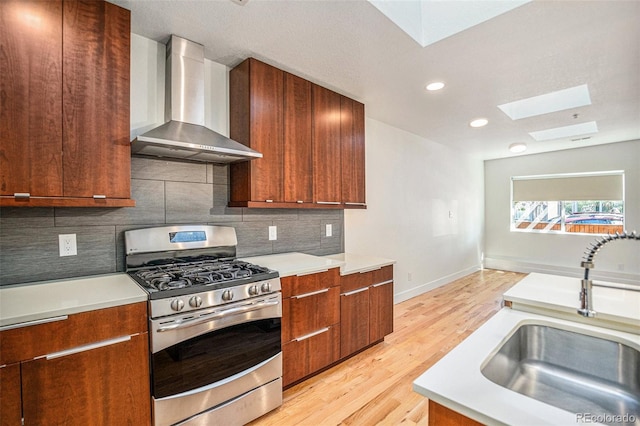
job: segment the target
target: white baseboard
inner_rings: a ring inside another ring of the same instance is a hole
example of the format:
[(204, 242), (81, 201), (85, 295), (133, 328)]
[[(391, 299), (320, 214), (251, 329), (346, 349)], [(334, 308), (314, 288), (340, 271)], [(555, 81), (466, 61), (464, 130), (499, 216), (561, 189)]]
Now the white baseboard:
[[(538, 264), (515, 259), (487, 258), (484, 259), (484, 267), (488, 269), (495, 269), (526, 273), (539, 273), (556, 275), (582, 278), (584, 274), (584, 269), (577, 267), (569, 267), (554, 265)], [(592, 279), (627, 284), (640, 284), (640, 275), (607, 271), (598, 271), (592, 268), (588, 276)]]
[(434, 289), (442, 286), (468, 275), (481, 269), (480, 264), (475, 266), (471, 267), (446, 276), (424, 284), (419, 285), (410, 289), (394, 294), (394, 304), (396, 304), (405, 301)]

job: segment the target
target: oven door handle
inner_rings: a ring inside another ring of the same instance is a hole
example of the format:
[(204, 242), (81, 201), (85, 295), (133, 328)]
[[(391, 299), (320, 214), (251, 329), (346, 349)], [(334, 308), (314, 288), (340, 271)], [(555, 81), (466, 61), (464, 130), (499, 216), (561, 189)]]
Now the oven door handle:
[(187, 320), (176, 323), (158, 328), (156, 332), (165, 332), (194, 326), (209, 322), (213, 320), (222, 318), (226, 316), (241, 313), (245, 313), (261, 309), (270, 306), (274, 306), (280, 303), (277, 299), (270, 301), (266, 301), (258, 302), (243, 306), (226, 309), (212, 314), (205, 314), (205, 317), (200, 317)]

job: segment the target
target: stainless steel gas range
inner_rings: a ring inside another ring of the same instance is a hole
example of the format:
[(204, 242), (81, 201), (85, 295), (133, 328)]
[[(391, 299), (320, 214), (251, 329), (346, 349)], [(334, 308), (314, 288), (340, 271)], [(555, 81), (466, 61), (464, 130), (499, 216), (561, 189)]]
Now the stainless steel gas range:
[(280, 279), (277, 272), (235, 259), (237, 240), (234, 227), (187, 225), (139, 229), (125, 232), (127, 273), (149, 294), (149, 330), (151, 354), (151, 382), (154, 425), (242, 425), (281, 405), (282, 401), (282, 362), (280, 329), (282, 311)]

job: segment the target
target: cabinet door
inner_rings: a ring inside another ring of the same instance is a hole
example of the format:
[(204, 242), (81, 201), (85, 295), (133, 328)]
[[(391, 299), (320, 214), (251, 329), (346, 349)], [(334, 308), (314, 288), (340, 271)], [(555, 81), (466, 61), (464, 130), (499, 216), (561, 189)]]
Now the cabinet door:
[[(358, 102), (349, 99), (343, 103), (341, 110), (342, 152), (342, 197), (346, 207), (362, 207), (366, 206), (365, 188), (365, 148), (364, 105)], [(343, 100), (348, 99), (343, 97)]]
[(284, 196), (283, 189), (284, 170), (283, 165), (283, 98), (284, 72), (251, 57), (230, 71), (230, 137), (263, 154), (262, 158), (250, 161), (231, 164), (231, 201), (243, 202), (252, 201), (262, 202), (269, 201), (275, 202), (282, 201)]
[(60, 353), (54, 354), (52, 359), (42, 358), (22, 363), (22, 371), (23, 414), (26, 425), (56, 425), (60, 424), (77, 425), (150, 425), (150, 396), (147, 333), (132, 336), (130, 340), (101, 347), (68, 354)]
[(21, 399), (21, 380), (20, 363), (14, 363), (0, 367), (0, 426), (11, 426), (20, 425), (22, 416)]
[(284, 73), (284, 202), (307, 203), (313, 202), (312, 170), (313, 166), (312, 158), (312, 113), (311, 82), (288, 73)]
[(342, 195), (341, 190), (341, 150), (340, 127), (340, 112), (341, 98), (339, 94), (314, 84), (312, 88), (313, 98), (313, 121), (314, 191), (314, 202), (321, 204), (341, 204)]
[(341, 340), (340, 344), (341, 350), (341, 357), (345, 357), (367, 346), (370, 342), (369, 338), (370, 320), (370, 304), (369, 287), (365, 287), (351, 292), (343, 293), (340, 298), (340, 302), (341, 316), (340, 320), (341, 330)]
[(70, 197), (92, 197), (97, 194), (109, 198), (130, 198), (129, 82), (130, 78), (130, 12), (111, 3), (94, 1), (65, 1), (63, 8), (63, 72), (62, 76), (63, 98), (63, 141), (64, 195)]
[(287, 342), (293, 339), (309, 334), (316, 330), (336, 324), (340, 322), (340, 304), (339, 287), (331, 287), (325, 289), (284, 299), (283, 306), (282, 341)]
[(393, 332), (393, 282), (389, 282), (376, 284), (370, 287), (370, 311), (369, 316), (370, 320), (369, 337), (370, 342), (373, 343), (382, 339), (387, 335)]
[(2, 107), (0, 113), (0, 195), (13, 195), (17, 193), (28, 193), (32, 196), (62, 196), (62, 36), (62, 1), (14, 1), (4, 1), (0, 3), (0, 88), (2, 94)]
[(340, 356), (340, 324), (318, 330), (310, 335), (302, 337), (287, 343), (283, 344), (283, 385), (287, 386), (330, 365), (338, 360)]

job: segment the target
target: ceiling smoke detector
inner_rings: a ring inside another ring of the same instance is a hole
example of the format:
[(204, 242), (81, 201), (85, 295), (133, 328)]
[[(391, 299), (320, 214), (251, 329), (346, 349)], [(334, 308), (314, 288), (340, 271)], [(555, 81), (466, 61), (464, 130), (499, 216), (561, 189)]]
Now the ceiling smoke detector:
[(233, 3), (243, 6), (247, 3), (248, 3), (249, 0), (231, 0)]

